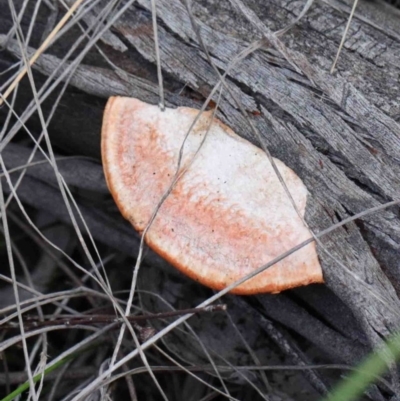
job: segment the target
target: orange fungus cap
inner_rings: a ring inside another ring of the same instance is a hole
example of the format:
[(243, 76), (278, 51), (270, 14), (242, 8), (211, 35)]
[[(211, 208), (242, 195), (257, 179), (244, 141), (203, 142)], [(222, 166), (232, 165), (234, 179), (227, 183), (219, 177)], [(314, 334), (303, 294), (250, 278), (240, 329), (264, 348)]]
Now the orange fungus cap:
[[(310, 233), (298, 215), (264, 152), (236, 134), (217, 119), (212, 120), (212, 112), (204, 112), (194, 126), (185, 142), (180, 170), (186, 170), (160, 208), (154, 221), (146, 235), (145, 241), (150, 247), (186, 275), (209, 287), (219, 290), (247, 275), (310, 237)], [(162, 111), (157, 107), (132, 98), (112, 97), (108, 102), (104, 115), (102, 134), (102, 157), (108, 186), (123, 216), (128, 219), (137, 231), (143, 232), (160, 200), (168, 189), (175, 175), (182, 143), (199, 111), (183, 107)], [(310, 244), (235, 288), (232, 292), (239, 294), (276, 293), (286, 289), (324, 281), (314, 242)], [(304, 216), (308, 190), (298, 176), (280, 160), (274, 160), (299, 210)], [(197, 154), (196, 153), (206, 134), (205, 140)]]

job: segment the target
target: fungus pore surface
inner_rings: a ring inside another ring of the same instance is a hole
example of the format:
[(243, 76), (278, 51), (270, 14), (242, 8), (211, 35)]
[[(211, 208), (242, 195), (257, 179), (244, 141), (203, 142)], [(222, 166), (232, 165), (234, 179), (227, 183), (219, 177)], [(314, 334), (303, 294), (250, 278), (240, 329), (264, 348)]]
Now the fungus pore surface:
[[(236, 134), (228, 127), (212, 116), (212, 112), (204, 112), (191, 131), (184, 145), (180, 171), (182, 175), (162, 205), (145, 238), (147, 244), (182, 272), (205, 285), (218, 290), (223, 288), (270, 261), (310, 237), (310, 233), (297, 214), (264, 152)], [(108, 186), (122, 214), (140, 233), (144, 230), (159, 201), (170, 186), (176, 172), (179, 154), (183, 141), (199, 111), (184, 107), (162, 111), (157, 107), (132, 98), (112, 97), (108, 102), (104, 116), (102, 132), (102, 158)], [(315, 244), (311, 243), (238, 287), (233, 292), (239, 294), (272, 293), (307, 284), (323, 282), (322, 270), (317, 256)], [(299, 210), (304, 215), (308, 190), (297, 175), (279, 160), (274, 160)], [(204, 142), (196, 155), (203, 138)]]

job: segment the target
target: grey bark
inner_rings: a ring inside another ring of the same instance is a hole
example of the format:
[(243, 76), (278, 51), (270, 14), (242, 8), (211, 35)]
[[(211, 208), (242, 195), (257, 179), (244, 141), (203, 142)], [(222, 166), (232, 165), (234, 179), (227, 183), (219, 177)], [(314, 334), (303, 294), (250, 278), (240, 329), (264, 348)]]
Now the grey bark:
[[(335, 73), (328, 74), (348, 16), (349, 4), (334, 0), (314, 4), (304, 19), (280, 39), (271, 33), (290, 23), (301, 10), (302, 4), (291, 1), (232, 1), (221, 4), (210, 1), (199, 2), (194, 8), (200, 34), (214, 64), (226, 77), (227, 89), (223, 90), (218, 116), (239, 134), (258, 145), (266, 145), (273, 156), (282, 160), (298, 174), (309, 190), (306, 220), (312, 230), (317, 233), (345, 218), (388, 201), (400, 199), (400, 12), (380, 2), (362, 2), (351, 27)], [(399, 327), (400, 257), (400, 223), (398, 206), (345, 225), (323, 237), (318, 250), (328, 290), (310, 287), (277, 296), (263, 295), (246, 301), (256, 313), (291, 329), (324, 351), (333, 360), (354, 364), (374, 346)], [(158, 86), (156, 82), (154, 47), (149, 0), (138, 0), (139, 6), (131, 6), (109, 31), (102, 47), (114, 68), (97, 55), (92, 57), (93, 64), (82, 63), (68, 79), (69, 87), (50, 125), (53, 142), (66, 152), (99, 158), (101, 115), (105, 99), (112, 95), (133, 96), (150, 103), (158, 103)], [(177, 0), (157, 0), (158, 7), (161, 62), (165, 78), (167, 107), (186, 105), (199, 108), (219, 78), (208, 61), (190, 21), (185, 5)], [(19, 193), (24, 201), (40, 209), (48, 209), (68, 223), (66, 212), (52, 206), (58, 194), (51, 186), (52, 178), (48, 166), (28, 170), (28, 178)], [(94, 212), (82, 206), (94, 236), (133, 257), (138, 244), (130, 247), (132, 231), (125, 222), (112, 223), (104, 209)], [(65, 161), (65, 173), (71, 184), (100, 193), (106, 192), (99, 166)], [(41, 82), (57, 69), (63, 52), (55, 44), (34, 66)], [(2, 150), (8, 168), (16, 167), (25, 156), (25, 149), (9, 145)], [(251, 41), (265, 39), (264, 46), (231, 69), (231, 62)], [(17, 43), (0, 34), (0, 41), (6, 49), (5, 64), (21, 57)], [(91, 184), (72, 170), (72, 165), (94, 173)], [(18, 101), (16, 110), (24, 110), (26, 120), (34, 111), (34, 106)], [(7, 131), (6, 144), (20, 128), (17, 123)], [(320, 392), (324, 386), (317, 377), (308, 378)], [(47, 112), (55, 98), (53, 93), (44, 105)], [(69, 68), (70, 60), (54, 75), (59, 76)], [(372, 399), (384, 399), (374, 389), (369, 394)], [(39, 124), (34, 115), (28, 120), (36, 130)], [(249, 127), (249, 119), (258, 130), (259, 138)], [(392, 386), (397, 387), (396, 374), (392, 368)], [(236, 100), (240, 101), (246, 115), (239, 110)], [(87, 24), (100, 8), (86, 19)], [(288, 347), (282, 339), (282, 348)], [(22, 85), (22, 93), (28, 90)]]

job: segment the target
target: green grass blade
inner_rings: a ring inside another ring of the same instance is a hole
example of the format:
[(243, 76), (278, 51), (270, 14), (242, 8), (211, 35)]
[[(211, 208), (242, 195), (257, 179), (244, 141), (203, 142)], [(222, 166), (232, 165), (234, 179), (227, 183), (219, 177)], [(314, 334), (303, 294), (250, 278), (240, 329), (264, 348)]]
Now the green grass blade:
[(388, 369), (388, 365), (391, 361), (398, 360), (400, 356), (400, 333), (397, 333), (388, 339), (386, 343), (380, 348), (371, 353), (363, 362), (361, 362), (356, 371), (347, 378), (338, 384), (337, 387), (322, 401), (350, 401), (357, 400), (371, 383), (375, 382), (377, 378), (383, 375)]
[[(33, 377), (33, 380), (35, 384), (39, 381), (41, 380), (42, 375), (46, 376), (47, 375), (58, 368), (63, 365), (70, 360), (76, 356), (73, 354), (57, 362), (45, 369), (43, 373), (38, 374)], [(19, 395), (28, 390), (30, 385), (28, 380), (26, 382), (17, 387), (14, 391), (10, 393), (4, 398), (0, 400), (1, 401), (11, 401)]]

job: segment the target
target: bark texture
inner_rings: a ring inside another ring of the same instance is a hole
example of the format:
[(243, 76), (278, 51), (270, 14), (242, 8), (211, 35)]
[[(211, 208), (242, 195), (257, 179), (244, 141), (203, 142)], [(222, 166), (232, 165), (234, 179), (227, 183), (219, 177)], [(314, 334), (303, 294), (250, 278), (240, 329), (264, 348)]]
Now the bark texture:
[[(217, 116), (236, 132), (280, 159), (298, 174), (310, 191), (305, 219), (315, 234), (350, 216), (400, 197), (400, 11), (382, 2), (362, 2), (351, 25), (334, 74), (329, 74), (351, 6), (348, 2), (329, 0), (313, 4), (304, 18), (283, 36), (278, 37), (272, 33), (285, 27), (299, 15), (304, 5), (300, 1), (262, 0), (201, 1), (193, 4), (194, 28), (184, 0), (158, 0), (159, 40), (167, 106), (199, 107), (220, 79), (208, 56), (220, 74), (226, 74)], [(345, 225), (320, 238), (319, 251), (327, 286), (312, 286), (277, 295), (266, 295), (244, 298), (228, 296), (232, 317), (237, 323), (244, 314), (249, 322), (241, 324), (253, 340), (263, 332), (293, 364), (307, 364), (312, 360), (301, 341), (322, 351), (327, 361), (354, 364), (374, 346), (400, 326), (400, 222), (398, 206), (394, 206)], [(49, 114), (64, 81), (68, 84), (49, 126), (52, 142), (64, 154), (90, 156), (96, 160), (63, 160), (59, 168), (70, 185), (104, 196), (105, 203), (90, 203), (77, 197), (94, 237), (129, 255), (136, 256), (138, 240), (130, 226), (109, 209), (99, 158), (101, 117), (106, 99), (112, 95), (132, 96), (153, 104), (159, 103), (150, 0), (139, 0), (128, 8), (98, 43), (103, 55), (92, 49), (70, 74), (67, 68), (75, 63), (73, 56), (60, 64), (69, 47), (80, 34), (76, 27), (52, 46), (34, 66), (39, 91), (49, 76), (62, 82), (43, 102), (45, 116)], [(50, 211), (63, 221), (69, 222), (50, 166), (43, 164), (29, 169), (18, 193), (22, 201), (36, 208)], [(146, 268), (141, 281), (143, 288), (159, 292), (175, 305), (181, 301), (193, 306), (197, 296), (188, 296), (184, 289), (189, 284), (154, 255), (150, 255), (149, 264), (163, 269)], [(0, 147), (8, 169), (24, 164), (30, 154), (25, 146), (11, 142), (21, 127), (19, 122), (12, 121)], [(15, 108), (37, 137), (41, 127), (25, 80), (20, 86)], [(224, 328), (211, 321), (197, 327), (196, 332), (222, 354), (239, 359), (238, 354), (228, 351)], [(5, 14), (0, 13), (0, 43), (5, 49), (0, 55), (3, 70), (21, 58), (18, 42), (5, 36), (10, 24)], [(325, 373), (306, 371), (307, 380), (321, 393), (329, 386), (331, 377)], [(398, 386), (396, 369), (391, 368), (392, 389), (382, 392), (373, 386), (367, 395), (374, 400), (390, 399)], [(171, 347), (190, 348), (190, 340), (177, 333), (169, 337)], [(236, 64), (233, 60), (254, 41), (259, 44), (261, 39), (262, 47)], [(94, 7), (82, 20), (87, 25), (105, 6), (101, 4)], [(185, 359), (198, 363), (197, 349), (185, 352)], [(39, 14), (37, 26), (45, 32), (47, 13)], [(36, 33), (31, 42), (31, 53), (38, 47), (42, 36)], [(144, 298), (149, 308), (163, 307), (155, 299)], [(3, 106), (0, 118), (5, 123), (7, 113)], [(212, 97), (215, 104), (219, 99), (219, 91)], [(0, 7), (5, 8), (6, 1), (0, 1)]]

